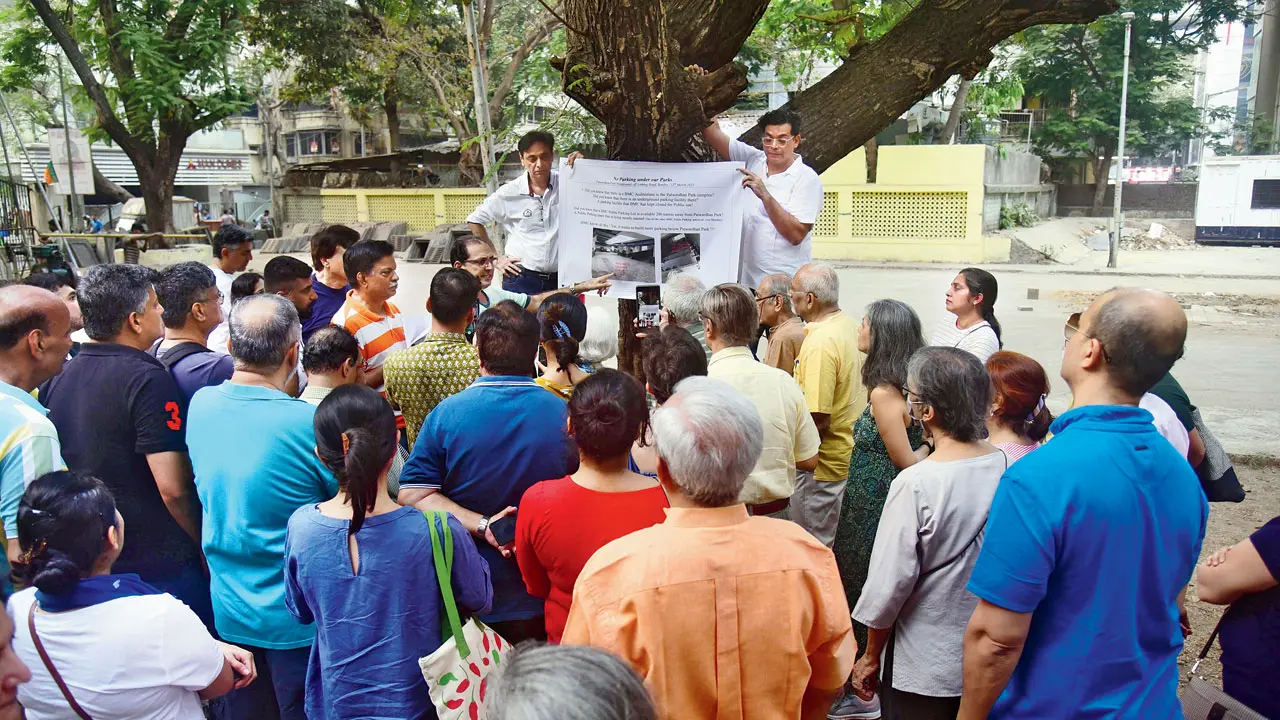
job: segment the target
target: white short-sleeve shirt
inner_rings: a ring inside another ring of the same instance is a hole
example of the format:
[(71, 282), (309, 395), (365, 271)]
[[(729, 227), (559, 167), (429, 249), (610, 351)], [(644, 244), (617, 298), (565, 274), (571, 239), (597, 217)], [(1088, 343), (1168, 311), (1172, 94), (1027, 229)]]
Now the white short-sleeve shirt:
[[(133, 720), (200, 720), (204, 717), (198, 693), (218, 678), (224, 663), (223, 652), (192, 610), (168, 593), (120, 598), (96, 605), (60, 613), (36, 613), (36, 627), (47, 653), (79, 705), (93, 718), (129, 718)], [(28, 720), (77, 720), (36, 650), (28, 629), (28, 614), (36, 596), (34, 587), (14, 594), (7, 605), (15, 624), (14, 649), (32, 673), (31, 681), (18, 687), (18, 698), (25, 709)]]
[(1149, 411), (1153, 417), (1153, 423), (1161, 435), (1167, 439), (1182, 456), (1186, 457), (1190, 449), (1189, 433), (1179, 419), (1175, 411), (1162, 398), (1147, 392), (1140, 400), (1140, 407)]
[[(743, 239), (739, 281), (749, 287), (756, 288), (766, 275), (777, 273), (791, 274), (812, 259), (812, 231), (798, 245), (794, 245), (779, 232), (769, 217), (762, 201), (749, 189), (743, 189)], [(768, 171), (765, 152), (732, 138), (729, 145), (729, 160), (746, 162), (746, 169), (760, 176), (769, 192), (785, 210), (802, 223), (814, 224), (822, 210), (823, 190), (818, 174), (803, 162), (799, 153), (787, 170), (770, 175)]]
[(210, 269), (214, 272), (216, 286), (221, 294), (221, 306), (223, 317), (223, 321), (211, 331), (206, 344), (211, 350), (223, 354), (231, 354), (228, 348), (229, 332), (229, 321), (231, 308), (233, 275), (227, 273), (216, 265), (212, 265)]
[(984, 320), (968, 328), (962, 329), (958, 327), (956, 317), (948, 313), (938, 324), (932, 336), (930, 346), (953, 347), (968, 351), (985, 364), (990, 357), (1000, 349), (1000, 341), (991, 325)]
[(467, 222), (482, 225), (501, 225), (507, 233), (505, 252), (507, 256), (520, 258), (522, 267), (539, 272), (554, 273), (558, 271), (558, 209), (559, 173), (553, 169), (549, 186), (541, 197), (531, 194), (528, 171), (499, 187), (497, 191), (485, 199), (467, 218)]

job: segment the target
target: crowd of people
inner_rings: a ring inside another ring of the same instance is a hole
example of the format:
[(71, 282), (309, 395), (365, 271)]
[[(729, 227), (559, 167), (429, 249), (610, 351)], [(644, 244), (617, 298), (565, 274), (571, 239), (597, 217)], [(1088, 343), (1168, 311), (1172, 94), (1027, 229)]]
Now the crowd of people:
[[(918, 313), (900, 299), (875, 300), (860, 315), (842, 308), (838, 273), (807, 256), (821, 185), (800, 159), (798, 116), (767, 117), (763, 152), (707, 129), (707, 141), (724, 157), (745, 162), (744, 186), (756, 200), (744, 232), (744, 276), (708, 289), (696, 275), (677, 274), (665, 283), (661, 326), (642, 330), (640, 378), (605, 366), (618, 350), (616, 320), (581, 295), (609, 288), (609, 277), (563, 286), (556, 274), (554, 140), (535, 132), (519, 143), (527, 172), (476, 209), (473, 224), (501, 223), (511, 237), (503, 256), (481, 231), (458, 238), (429, 286), (428, 325), (417, 329), (394, 301), (399, 283), (394, 247), (334, 225), (312, 237), (311, 265), (284, 255), (247, 274), (253, 238), (233, 224), (215, 234), (213, 266), (181, 262), (158, 273), (136, 265), (95, 265), (66, 293), (55, 277), (0, 288), (0, 507), (14, 587), (0, 625), (0, 711), (41, 718), (431, 718), (443, 709), (419, 662), (454, 638), (455, 612), (477, 619), (514, 649), (477, 688), (488, 718), (963, 718), (1176, 717), (1182, 607), (1206, 534), (1205, 442), (1194, 423), (1161, 424), (1149, 400), (1194, 409), (1168, 373), (1183, 353), (1188, 323), (1176, 301), (1159, 291), (1115, 288), (1066, 321), (1061, 369), (1073, 406), (1055, 419), (1047, 407), (1049, 372), (1005, 337), (996, 316), (997, 278), (978, 267), (961, 270), (945, 293), (948, 314), (927, 343)], [(1213, 556), (1198, 569), (1200, 598), (1233, 606), (1222, 627), (1225, 689), (1265, 714), (1280, 715), (1276, 690), (1280, 520)]]

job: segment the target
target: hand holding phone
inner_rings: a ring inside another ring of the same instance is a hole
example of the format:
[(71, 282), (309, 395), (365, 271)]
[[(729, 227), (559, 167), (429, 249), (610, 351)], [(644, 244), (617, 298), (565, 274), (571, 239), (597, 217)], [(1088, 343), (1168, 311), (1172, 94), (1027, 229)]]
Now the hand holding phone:
[(636, 297), (638, 302), (637, 325), (638, 329), (650, 329), (658, 326), (661, 307), (661, 285), (637, 285), (636, 290)]

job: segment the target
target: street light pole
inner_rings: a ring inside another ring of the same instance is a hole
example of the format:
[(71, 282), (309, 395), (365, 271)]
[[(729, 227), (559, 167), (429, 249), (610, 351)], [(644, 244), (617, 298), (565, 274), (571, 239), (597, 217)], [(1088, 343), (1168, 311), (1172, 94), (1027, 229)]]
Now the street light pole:
[(1135, 17), (1134, 12), (1124, 12), (1121, 16), (1126, 22), (1125, 31), (1122, 91), (1120, 109), (1116, 180), (1114, 192), (1113, 229), (1109, 247), (1108, 268), (1117, 268), (1118, 251), (1122, 233), (1121, 211), (1122, 193), (1124, 181), (1127, 98), (1132, 23)]

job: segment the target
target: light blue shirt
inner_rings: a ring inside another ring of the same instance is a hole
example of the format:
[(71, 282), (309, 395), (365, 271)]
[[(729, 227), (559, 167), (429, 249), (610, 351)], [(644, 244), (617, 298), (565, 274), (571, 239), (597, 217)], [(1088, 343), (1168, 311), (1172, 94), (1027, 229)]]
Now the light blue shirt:
[(1191, 465), (1156, 430), (1149, 411), (1128, 406), (1085, 406), (1068, 411), (1052, 424), (1053, 439), (1008, 468), (995, 493), (980, 554), (967, 587), (977, 597), (1014, 613), (1032, 613), (1029, 632), (1018, 665), (990, 715), (992, 719), (1119, 718), (1180, 718), (1177, 658), (1183, 646), (1176, 597), (1190, 580), (1206, 529), (1209, 508)]
[(48, 411), (29, 393), (9, 384), (0, 382), (0, 513), (6, 538), (12, 540), (17, 538), (17, 512), (21, 498), (30, 482), (47, 473), (65, 469), (56, 428), (47, 417)]
[(212, 578), (211, 591), (216, 628), (225, 641), (271, 649), (293, 649), (312, 645), (315, 627), (302, 624), (290, 614), (285, 601), (284, 561), (288, 520), (298, 508), (330, 499), (337, 494), (337, 482), (316, 456), (313, 425), (315, 406), (274, 389), (229, 383), (197, 390), (190, 403), (187, 442), (203, 512), (202, 544)]

